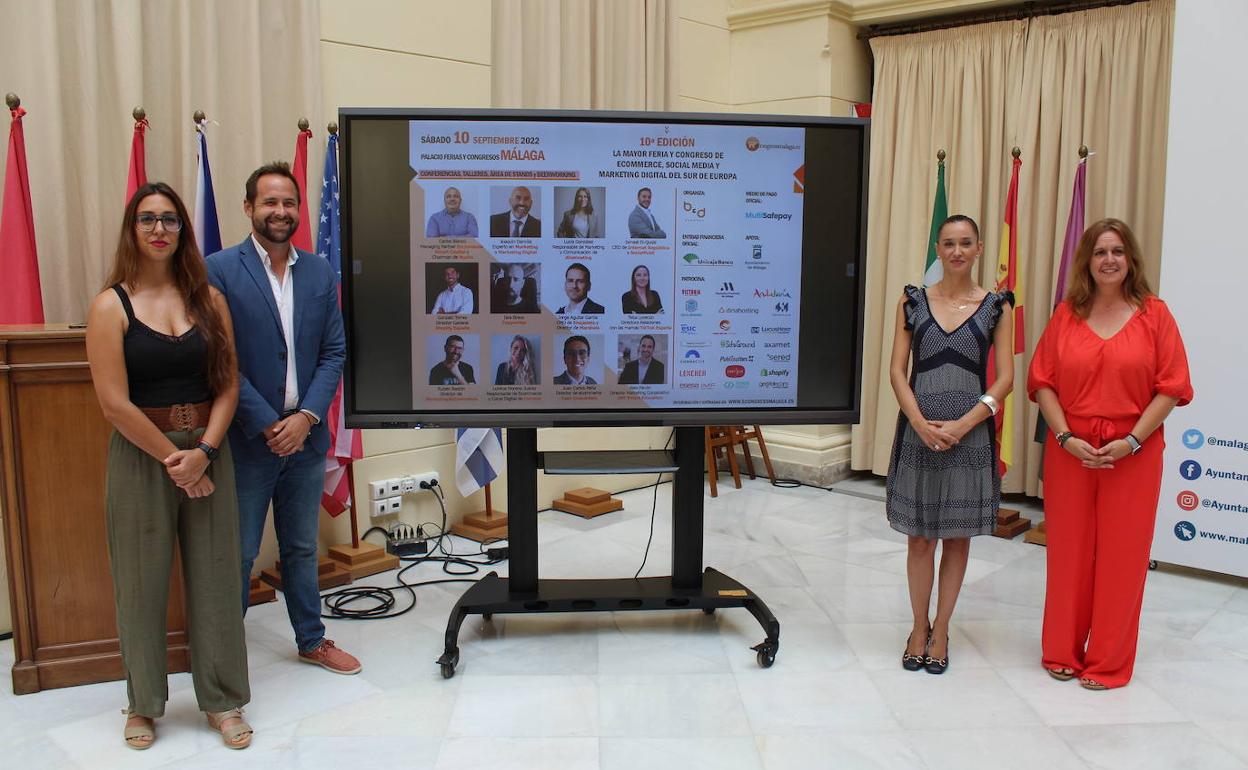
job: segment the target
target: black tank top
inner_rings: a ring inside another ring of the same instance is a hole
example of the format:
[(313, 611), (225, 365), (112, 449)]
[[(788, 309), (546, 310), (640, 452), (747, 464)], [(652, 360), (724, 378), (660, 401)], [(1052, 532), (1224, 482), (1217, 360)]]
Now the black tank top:
[(159, 407), (185, 403), (198, 403), (212, 399), (208, 379), (207, 344), (196, 325), (180, 336), (172, 336), (155, 331), (136, 318), (130, 299), (120, 284), (115, 284), (113, 288), (123, 304), (129, 323), (123, 344), (130, 399), (136, 405), (142, 407)]

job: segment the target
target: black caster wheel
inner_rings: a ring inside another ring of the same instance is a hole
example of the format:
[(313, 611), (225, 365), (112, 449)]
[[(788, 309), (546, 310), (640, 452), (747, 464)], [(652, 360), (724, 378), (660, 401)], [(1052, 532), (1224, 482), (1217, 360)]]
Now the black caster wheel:
[(493, 613), (490, 613), (482, 613), (482, 617), (483, 621), (487, 622), (491, 621), (493, 617)]
[(1149, 560), (1148, 567), (1149, 570), (1156, 570), (1158, 567), (1158, 562), (1155, 560)]
[(711, 607), (702, 608), (702, 612), (706, 615), (714, 615), (717, 608)]
[(764, 643), (755, 648), (757, 652), (756, 658), (759, 666), (762, 668), (769, 668), (774, 665), (777, 648), (770, 644)]
[(452, 653), (443, 655), (438, 661), (442, 678), (449, 679), (455, 675), (455, 669), (459, 660), (459, 652), (457, 649)]

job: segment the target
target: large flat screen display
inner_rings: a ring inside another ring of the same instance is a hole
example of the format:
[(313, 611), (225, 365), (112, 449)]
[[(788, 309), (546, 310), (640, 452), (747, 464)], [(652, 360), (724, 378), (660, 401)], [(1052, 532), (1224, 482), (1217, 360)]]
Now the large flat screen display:
[(856, 421), (859, 410), (867, 125), (861, 120), (650, 113), (463, 111), (357, 109), (340, 112), (342, 139), (341, 209), (348, 358), (344, 389), (348, 424), (358, 427), (397, 427), (714, 424)]

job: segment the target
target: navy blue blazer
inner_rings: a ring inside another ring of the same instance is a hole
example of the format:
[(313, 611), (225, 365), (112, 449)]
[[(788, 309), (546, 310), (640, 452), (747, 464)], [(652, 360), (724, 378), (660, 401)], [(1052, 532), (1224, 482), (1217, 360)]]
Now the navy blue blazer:
[[(229, 433), (234, 456), (262, 456), (270, 451), (262, 431), (279, 419), (285, 400), (287, 350), (278, 308), (264, 267), (250, 235), (240, 243), (207, 257), (208, 280), (226, 296), (232, 317), (240, 372), (240, 400)], [(325, 455), (330, 445), (326, 416), (340, 380), (345, 360), (345, 336), (338, 298), (336, 274), (326, 259), (300, 250), (298, 261), (288, 267), (294, 278), (294, 315), (295, 359), (300, 408), (313, 412), (322, 421), (312, 428), (307, 441), (314, 450)]]

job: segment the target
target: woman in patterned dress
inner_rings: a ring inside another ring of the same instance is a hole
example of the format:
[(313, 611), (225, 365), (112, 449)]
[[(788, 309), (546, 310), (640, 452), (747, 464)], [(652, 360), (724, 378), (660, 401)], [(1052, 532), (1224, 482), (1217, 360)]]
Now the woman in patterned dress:
[[(907, 574), (914, 624), (901, 659), (904, 669), (939, 674), (947, 668), (949, 624), (967, 566), (970, 536), (993, 533), (999, 506), (1000, 488), (993, 416), (1013, 385), (1012, 338), (1013, 294), (988, 292), (976, 284), (972, 271), (983, 250), (977, 225), (969, 217), (954, 214), (940, 225), (936, 245), (944, 277), (926, 290), (907, 286), (898, 306), (889, 378), (901, 408), (888, 476), (886, 509), (891, 527), (908, 536)], [(935, 621), (929, 621), (937, 541), (943, 541)], [(996, 380), (987, 388), (987, 368), (991, 346)]]

